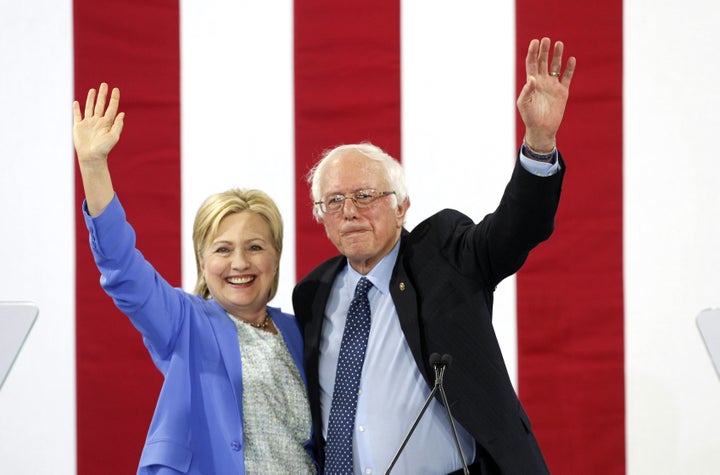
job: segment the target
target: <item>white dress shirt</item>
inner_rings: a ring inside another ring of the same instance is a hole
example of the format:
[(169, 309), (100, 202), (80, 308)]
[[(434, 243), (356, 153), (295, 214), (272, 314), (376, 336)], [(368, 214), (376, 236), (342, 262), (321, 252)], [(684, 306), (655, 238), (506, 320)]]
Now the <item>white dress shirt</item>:
[[(431, 391), (421, 376), (400, 326), (398, 316), (389, 291), (389, 281), (399, 250), (399, 243), (378, 263), (367, 276), (373, 285), (368, 294), (371, 310), (371, 327), (366, 355), (362, 373), (356, 418), (353, 435), (353, 453), (355, 473), (365, 475), (384, 473)], [(446, 473), (463, 468), (445, 410), (437, 400), (433, 399), (393, 469), (392, 474), (434, 474)], [(327, 428), (339, 350), (348, 309), (361, 275), (348, 266), (336, 277), (327, 306), (321, 339), (319, 369), (323, 435), (327, 438)], [(474, 458), (474, 439), (455, 421), (465, 458), (470, 463)]]

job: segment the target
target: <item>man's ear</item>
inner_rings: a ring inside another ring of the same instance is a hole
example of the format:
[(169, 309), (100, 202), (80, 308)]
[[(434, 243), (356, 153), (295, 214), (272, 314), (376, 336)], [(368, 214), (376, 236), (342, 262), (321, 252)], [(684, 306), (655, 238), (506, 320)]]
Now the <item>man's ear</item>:
[(407, 211), (410, 206), (410, 200), (408, 196), (403, 202), (398, 204), (396, 211), (396, 217), (399, 221), (401, 225), (402, 225), (405, 219)]

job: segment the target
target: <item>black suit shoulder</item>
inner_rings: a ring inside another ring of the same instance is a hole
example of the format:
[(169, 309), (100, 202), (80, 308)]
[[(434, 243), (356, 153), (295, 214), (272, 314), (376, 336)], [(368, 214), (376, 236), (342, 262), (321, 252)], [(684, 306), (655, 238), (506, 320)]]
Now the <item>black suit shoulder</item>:
[(304, 277), (301, 281), (297, 283), (293, 291), (292, 297), (293, 305), (296, 317), (302, 328), (313, 316), (313, 306), (323, 304), (323, 309), (331, 288), (332, 283), (336, 274), (340, 271), (347, 261), (344, 256), (339, 255), (325, 261), (317, 266)]

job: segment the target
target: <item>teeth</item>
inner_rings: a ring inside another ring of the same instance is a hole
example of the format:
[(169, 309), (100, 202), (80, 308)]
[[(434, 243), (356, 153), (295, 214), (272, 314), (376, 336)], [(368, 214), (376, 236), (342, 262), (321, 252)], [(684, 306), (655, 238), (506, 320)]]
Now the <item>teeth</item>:
[(255, 278), (251, 276), (244, 276), (242, 277), (232, 277), (227, 279), (228, 282), (232, 284), (245, 284), (250, 282)]

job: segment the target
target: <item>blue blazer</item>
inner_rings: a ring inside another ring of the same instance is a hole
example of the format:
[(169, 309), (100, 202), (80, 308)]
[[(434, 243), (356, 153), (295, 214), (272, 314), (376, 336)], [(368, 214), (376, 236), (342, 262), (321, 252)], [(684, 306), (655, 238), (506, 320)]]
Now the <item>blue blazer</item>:
[[(155, 364), (164, 376), (164, 381), (139, 464), (138, 474), (244, 474), (244, 453), (241, 358), (235, 325), (217, 303), (173, 287), (165, 281), (135, 247), (135, 235), (116, 196), (99, 217), (90, 217), (84, 204), (83, 209), (95, 261), (101, 273), (101, 285), (141, 334)], [(282, 335), (303, 379), (307, 383), (302, 361), (303, 348), (301, 335), (295, 317), (268, 306), (268, 312)], [(313, 456), (312, 434), (308, 433), (305, 449)]]

